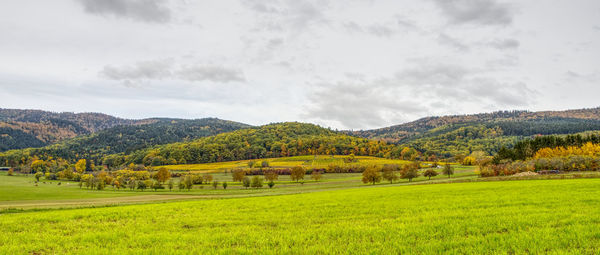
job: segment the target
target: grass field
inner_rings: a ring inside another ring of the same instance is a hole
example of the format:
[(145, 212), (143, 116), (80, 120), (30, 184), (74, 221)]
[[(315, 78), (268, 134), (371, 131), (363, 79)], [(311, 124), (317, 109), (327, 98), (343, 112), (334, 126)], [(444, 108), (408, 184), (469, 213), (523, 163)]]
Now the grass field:
[(74, 253), (97, 254), (119, 253), (148, 254), (246, 254), (329, 254), (333, 253), (390, 254), (438, 253), (485, 254), (537, 253), (552, 254), (600, 254), (600, 179), (575, 179), (570, 180), (539, 180), (396, 186), (366, 186), (360, 188), (301, 194), (209, 200), (99, 208), (73, 209), (5, 214), (0, 217), (0, 254), (63, 254)]
[[(73, 207), (96, 206), (185, 199), (204, 198), (224, 198), (290, 194), (363, 187), (369, 185), (361, 183), (361, 173), (324, 174), (320, 181), (311, 180), (308, 174), (303, 183), (292, 181), (288, 175), (280, 175), (273, 190), (265, 187), (258, 189), (246, 189), (238, 182), (233, 182), (231, 174), (223, 172), (211, 174), (218, 183), (226, 182), (229, 184), (226, 190), (220, 185), (215, 189), (210, 185), (195, 185), (192, 190), (160, 190), (156, 191), (148, 189), (144, 191), (124, 189), (117, 190), (109, 186), (103, 191), (80, 188), (77, 182), (42, 180), (36, 184), (33, 175), (6, 176), (6, 172), (0, 172), (0, 210)], [(423, 177), (415, 178), (412, 183), (469, 179), (476, 178), (472, 167), (457, 166), (455, 175), (449, 179), (445, 176), (436, 176), (430, 181)], [(399, 180), (392, 185), (404, 185), (409, 184), (408, 180)], [(390, 185), (389, 183), (383, 182), (376, 185)], [(178, 182), (177, 177), (174, 182)]]

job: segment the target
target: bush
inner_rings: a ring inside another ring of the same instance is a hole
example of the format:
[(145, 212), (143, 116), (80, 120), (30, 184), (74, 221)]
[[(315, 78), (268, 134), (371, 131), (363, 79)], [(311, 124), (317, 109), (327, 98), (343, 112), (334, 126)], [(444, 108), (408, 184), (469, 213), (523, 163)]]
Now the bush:
[(275, 183), (272, 181), (271, 180), (268, 184), (268, 187), (271, 188), (275, 186)]
[(251, 185), (253, 188), (259, 188), (263, 187), (263, 179), (258, 176), (255, 176), (252, 178)]

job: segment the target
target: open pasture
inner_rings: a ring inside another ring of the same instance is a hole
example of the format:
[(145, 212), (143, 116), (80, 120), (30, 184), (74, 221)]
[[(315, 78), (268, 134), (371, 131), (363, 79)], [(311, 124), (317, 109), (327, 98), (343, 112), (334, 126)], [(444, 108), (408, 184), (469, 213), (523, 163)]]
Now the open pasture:
[(395, 186), (384, 186), (290, 195), (209, 200), (99, 208), (75, 209), (5, 214), (0, 217), (0, 254), (67, 254), (71, 253), (102, 254), (124, 252), (134, 254), (243, 254), (247, 253), (266, 254), (316, 254), (351, 253), (383, 254), (448, 253), (475, 254), (513, 253), (576, 254), (598, 254), (600, 250), (600, 179), (575, 179), (571, 180), (540, 180)]

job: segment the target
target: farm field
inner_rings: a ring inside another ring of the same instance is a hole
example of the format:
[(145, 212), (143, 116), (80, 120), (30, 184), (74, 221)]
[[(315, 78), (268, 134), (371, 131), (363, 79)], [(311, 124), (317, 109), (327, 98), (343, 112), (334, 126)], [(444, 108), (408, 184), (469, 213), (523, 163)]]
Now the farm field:
[[(227, 189), (223, 189), (220, 185), (215, 190), (210, 184), (196, 185), (190, 190), (180, 190), (176, 188), (172, 190), (160, 190), (156, 191), (148, 189), (146, 191), (132, 190), (122, 188), (118, 190), (109, 186), (104, 190), (90, 190), (85, 188), (80, 188), (77, 182), (40, 180), (36, 187), (34, 176), (28, 175), (6, 176), (6, 172), (0, 172), (0, 210), (13, 209), (22, 209), (80, 207), (110, 205), (134, 203), (143, 203), (172, 200), (191, 199), (206, 199), (255, 196), (266, 196), (312, 192), (340, 189), (357, 188), (371, 185), (361, 183), (361, 173), (334, 173), (324, 174), (320, 181), (311, 180), (308, 174), (303, 183), (292, 181), (288, 175), (280, 175), (273, 189), (264, 187), (260, 189), (246, 189), (238, 182), (233, 182), (231, 174), (223, 172), (219, 173), (212, 173), (215, 181), (228, 183)], [(429, 180), (422, 176), (415, 179), (411, 182), (402, 179), (391, 184), (384, 182), (374, 185), (401, 185), (476, 178), (472, 167), (456, 166), (455, 174), (449, 179), (445, 176), (439, 175)], [(178, 178), (174, 178), (174, 182), (179, 182)]]
[(572, 179), (568, 180), (538, 180), (391, 186), (378, 185), (361, 188), (265, 197), (252, 197), (137, 205), (101, 208), (71, 209), (3, 214), (0, 218), (0, 254), (65, 254), (74, 253), (97, 254), (119, 253), (148, 254), (238, 254), (242, 253), (275, 254), (287, 253), (296, 254), (366, 253), (373, 254), (456, 253), (469, 254), (520, 253), (571, 254), (598, 254), (600, 250), (600, 179)]
[(224, 162), (197, 164), (171, 165), (161, 166), (173, 171), (192, 171), (204, 173), (216, 173), (226, 171), (230, 169), (239, 168), (243, 169), (248, 168), (248, 162), (258, 162), (267, 161), (271, 167), (278, 168), (290, 168), (296, 166), (302, 166), (308, 168), (326, 168), (329, 164), (346, 165), (373, 165), (396, 164), (401, 165), (410, 163), (410, 161), (405, 160), (378, 158), (379, 157), (361, 156), (356, 156), (355, 158), (359, 162), (351, 163), (345, 163), (344, 160), (348, 156), (337, 156), (319, 155), (315, 156), (311, 155), (300, 156), (277, 158), (271, 158), (256, 160), (245, 160)]

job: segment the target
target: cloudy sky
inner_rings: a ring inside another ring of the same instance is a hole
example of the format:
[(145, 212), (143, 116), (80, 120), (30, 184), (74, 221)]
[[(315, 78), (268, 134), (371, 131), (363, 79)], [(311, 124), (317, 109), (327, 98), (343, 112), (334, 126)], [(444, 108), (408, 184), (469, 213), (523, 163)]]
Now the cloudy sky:
[(600, 0), (366, 0), (201, 0), (2, 0), (0, 6), (0, 108), (29, 108), (56, 111), (101, 112), (127, 118), (162, 117), (200, 118), (215, 117), (253, 124), (287, 121), (311, 122), (340, 129), (364, 129), (393, 125), (432, 115), (472, 113), (509, 109), (554, 110), (600, 106)]

